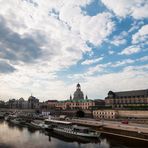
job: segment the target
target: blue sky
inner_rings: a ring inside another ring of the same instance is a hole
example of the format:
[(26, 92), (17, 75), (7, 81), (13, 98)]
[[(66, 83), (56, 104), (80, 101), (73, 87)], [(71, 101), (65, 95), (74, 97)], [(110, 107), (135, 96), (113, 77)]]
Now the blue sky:
[(148, 89), (148, 12), (147, 14), (148, 4), (147, 0), (130, 0), (73, 0), (69, 1), (65, 0), (48, 0), (44, 1), (38, 0), (7, 0), (9, 1), (0, 0), (0, 86), (1, 84), (0, 93), (1, 99), (6, 100), (10, 98), (18, 98), (23, 97), (27, 99), (31, 93), (41, 100), (54, 99), (62, 100), (64, 99), (68, 99), (70, 95), (74, 93), (76, 84), (79, 82), (85, 95), (87, 94), (89, 99), (104, 99), (109, 90), (120, 91), (138, 89)]

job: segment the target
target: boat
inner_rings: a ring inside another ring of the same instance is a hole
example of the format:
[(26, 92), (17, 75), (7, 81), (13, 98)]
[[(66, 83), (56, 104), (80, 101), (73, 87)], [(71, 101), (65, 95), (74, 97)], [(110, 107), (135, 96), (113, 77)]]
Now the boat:
[(78, 137), (93, 138), (98, 138), (100, 137), (100, 133), (96, 131), (91, 129), (92, 128), (81, 126), (75, 125), (74, 126), (72, 122), (64, 121), (56, 120), (52, 120), (46, 119), (45, 121), (50, 123), (52, 126), (54, 132), (64, 136), (68, 136), (69, 138), (69, 136), (73, 138)]
[(14, 118), (16, 119), (10, 119), (10, 122), (14, 124), (19, 125), (21, 122), (22, 121), (18, 118)]
[(71, 143), (74, 142), (86, 144), (89, 143), (99, 143), (100, 141), (100, 139), (98, 138), (93, 139), (91, 138), (79, 137), (79, 136), (71, 138), (71, 136), (66, 135), (68, 136), (62, 135), (62, 136), (59, 134), (52, 131), (51, 132), (47, 132), (45, 133), (44, 131), (45, 135), (47, 135), (49, 137), (49, 141), (51, 141), (52, 138), (55, 138), (65, 142)]
[(27, 123), (28, 126), (33, 128), (36, 129), (44, 129), (42, 130), (47, 129), (49, 128), (49, 124), (48, 126), (44, 121), (37, 120), (35, 120), (29, 123)]
[(4, 115), (5, 117), (4, 113), (0, 113), (0, 119), (4, 119)]

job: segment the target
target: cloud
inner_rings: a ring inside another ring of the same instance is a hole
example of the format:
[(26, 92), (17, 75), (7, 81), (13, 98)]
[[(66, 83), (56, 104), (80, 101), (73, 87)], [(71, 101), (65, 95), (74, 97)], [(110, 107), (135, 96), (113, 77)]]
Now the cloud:
[(132, 27), (128, 30), (129, 33), (134, 31), (140, 28), (140, 26), (144, 24), (144, 22), (142, 21), (135, 21), (132, 23)]
[[(115, 25), (111, 14), (106, 12), (97, 14), (96, 16), (92, 16), (86, 15), (82, 8), (83, 8), (87, 5), (91, 4), (92, 0), (82, 0), (76, 1), (58, 0), (54, 1), (50, 0), (44, 1), (40, 1), (32, 0), (33, 1), (24, 0), (22, 1), (18, 0), (13, 1), (11, 0), (6, 1), (0, 1), (0, 58), (10, 66), (12, 71), (7, 77), (3, 75), (0, 79), (0, 85), (4, 88), (1, 88), (4, 97), (7, 95), (7, 92), (11, 92), (7, 98), (12, 96), (17, 97), (26, 96), (32, 92), (41, 97), (44, 93), (45, 95), (60, 98), (60, 95), (65, 97), (66, 93), (64, 92), (57, 96), (57, 90), (64, 90), (67, 86), (64, 81), (60, 80), (57, 77), (56, 71), (65, 70), (74, 65), (83, 58), (83, 54), (92, 52), (92, 47), (88, 46), (88, 43), (91, 43), (94, 47), (102, 44), (104, 39), (108, 38), (114, 29)], [(44, 92), (41, 91), (43, 87), (45, 88)]]
[(33, 62), (35, 60), (41, 56), (41, 52), (40, 43), (38, 43), (30, 36), (20, 36), (19, 34), (15, 33), (7, 27), (7, 25), (2, 17), (0, 19), (0, 29), (1, 27), (0, 34), (0, 58), (2, 59), (6, 59), (12, 62), (17, 62), (21, 61), (27, 63)]
[(145, 25), (143, 26), (139, 29), (137, 33), (135, 33), (132, 37), (132, 43), (135, 44), (142, 43), (146, 43), (148, 39), (148, 25)]
[[(22, 96), (26, 98), (31, 94), (31, 92), (42, 100), (51, 99), (65, 99), (69, 98), (69, 94), (75, 90), (75, 83), (77, 83), (77, 79), (73, 80), (75, 78), (81, 78), (80, 81), (85, 82), (82, 84), (85, 90), (88, 92), (91, 97), (98, 95), (105, 95), (108, 90), (112, 85), (107, 83), (113, 83), (117, 80), (122, 82), (121, 85), (127, 83), (131, 80), (131, 88), (134, 83), (134, 77), (132, 80), (130, 78), (126, 82), (127, 74), (131, 75), (137, 71), (129, 73), (128, 69), (119, 73), (113, 73), (107, 74), (109, 68), (114, 66), (114, 68), (127, 65), (132, 64), (132, 60), (124, 61), (110, 62), (103, 64), (97, 64), (101, 59), (96, 57), (100, 54), (106, 54), (106, 50), (95, 51), (95, 48), (100, 48), (107, 39), (112, 35), (114, 36), (114, 45), (118, 46), (122, 44), (125, 38), (121, 38), (113, 34), (113, 32), (117, 26), (113, 14), (106, 10), (104, 10), (93, 16), (90, 15), (84, 10), (86, 6), (92, 4), (93, 0), (81, 0), (77, 1), (73, 0), (68, 1), (66, 0), (48, 0), (44, 1), (30, 0), (8, 0), (6, 1), (0, 1), (0, 59), (0, 71), (1, 75), (0, 79), (1, 91), (0, 95), (6, 98), (16, 97), (20, 97)], [(72, 73), (76, 72), (73, 68), (79, 63), (88, 68), (86, 72), (77, 74), (71, 75), (70, 82), (66, 81), (70, 70)], [(144, 77), (144, 70), (136, 74)], [(59, 75), (57, 74), (62, 71), (66, 72), (64, 76)], [(135, 18), (134, 9), (131, 13), (127, 13)], [(89, 60), (84, 59), (84, 54), (91, 58)], [(139, 84), (140, 78), (135, 78), (135, 82)], [(143, 88), (146, 84), (142, 83), (139, 88)], [(98, 65), (91, 67), (93, 63)], [(122, 72), (125, 74), (125, 80), (122, 74)], [(116, 88), (117, 83), (112, 86)], [(141, 82), (143, 82), (144, 78), (141, 78)], [(141, 18), (145, 18), (144, 14)], [(138, 46), (132, 45), (136, 48)], [(144, 58), (140, 60), (147, 60)], [(118, 88), (124, 88), (123, 86)]]
[[(82, 85), (83, 86), (85, 86), (84, 92), (88, 92), (87, 94), (93, 98), (98, 99), (96, 98), (100, 98), (103, 99), (106, 97), (109, 90), (116, 91), (124, 91), (138, 89), (147, 89), (148, 83), (148, 74), (147, 76), (148, 69), (148, 65), (143, 65), (145, 66), (129, 66), (118, 72), (109, 73), (96, 76), (91, 76), (85, 77), (85, 79)], [(121, 82), (119, 83), (114, 83), (116, 82)], [(96, 95), (94, 94), (98, 94), (98, 97)]]
[(110, 50), (108, 52), (109, 55), (113, 55), (115, 52), (116, 51)]
[(102, 60), (104, 58), (102, 57), (98, 58), (89, 60), (86, 60), (81, 63), (83, 65), (88, 65), (96, 63)]
[(148, 61), (148, 56), (144, 56), (140, 58), (135, 61), (139, 61), (143, 62)]
[(123, 51), (118, 54), (121, 55), (129, 55), (134, 54), (140, 52), (140, 50), (141, 50), (139, 46), (133, 45), (131, 46), (130, 46), (122, 50)]
[(110, 66), (112, 67), (116, 67), (123, 66), (127, 64), (131, 64), (135, 62), (134, 60), (130, 59), (126, 59), (124, 60), (115, 62), (115, 63)]
[(126, 39), (125, 38), (127, 35), (128, 34), (124, 31), (122, 32), (117, 36), (116, 35), (114, 36), (112, 41), (110, 41), (110, 43), (116, 46), (123, 45), (121, 44), (126, 44)]
[(115, 24), (112, 20), (111, 18), (112, 18), (111, 14), (110, 13), (106, 13), (104, 12), (92, 17), (88, 16), (87, 16), (83, 19), (82, 19), (80, 27), (80, 34), (83, 39), (97, 46), (98, 45), (100, 45), (112, 32), (114, 30)]
[(0, 61), (0, 73), (6, 74), (14, 72), (16, 69), (7, 62), (3, 61)]
[(131, 16), (136, 19), (143, 19), (148, 17), (147, 8), (148, 10), (148, 5), (147, 0), (130, 0), (132, 1), (126, 0), (117, 0), (119, 1), (113, 0), (101, 0), (104, 5), (109, 9), (113, 11), (117, 16), (125, 18), (127, 16)]

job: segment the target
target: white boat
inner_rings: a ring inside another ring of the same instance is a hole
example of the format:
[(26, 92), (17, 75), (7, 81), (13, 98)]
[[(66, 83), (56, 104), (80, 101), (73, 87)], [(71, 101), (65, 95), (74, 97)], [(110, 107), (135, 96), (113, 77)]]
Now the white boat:
[(48, 120), (47, 118), (46, 122), (48, 121), (53, 127), (53, 131), (56, 133), (58, 133), (65, 136), (78, 137), (93, 138), (98, 138), (100, 137), (100, 133), (96, 131), (92, 130), (88, 127), (73, 125), (72, 122), (63, 121), (57, 120)]
[(45, 122), (43, 121), (36, 120), (32, 121), (29, 125), (30, 126), (37, 129), (44, 129), (49, 128), (49, 125), (45, 124)]
[(20, 122), (20, 119), (14, 118), (16, 119), (11, 119), (10, 122), (17, 125), (20, 124), (21, 120)]

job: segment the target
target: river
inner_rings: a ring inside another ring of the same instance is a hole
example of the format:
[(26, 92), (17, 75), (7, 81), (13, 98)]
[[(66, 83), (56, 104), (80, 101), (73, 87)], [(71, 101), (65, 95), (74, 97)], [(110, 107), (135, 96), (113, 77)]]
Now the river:
[(0, 120), (0, 148), (133, 148), (136, 146), (130, 146), (130, 147), (124, 144), (124, 139), (123, 141), (119, 141), (115, 139), (111, 138), (112, 139), (104, 137), (101, 136), (99, 140), (91, 141), (83, 143), (79, 141), (76, 141), (72, 139), (68, 139), (58, 135), (53, 134), (55, 133), (46, 134), (41, 131), (29, 129), (25, 127), (22, 127), (14, 125), (2, 120)]

